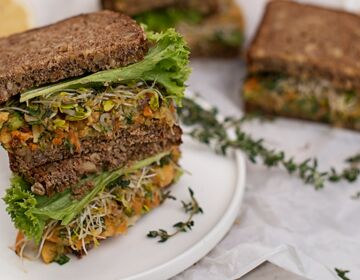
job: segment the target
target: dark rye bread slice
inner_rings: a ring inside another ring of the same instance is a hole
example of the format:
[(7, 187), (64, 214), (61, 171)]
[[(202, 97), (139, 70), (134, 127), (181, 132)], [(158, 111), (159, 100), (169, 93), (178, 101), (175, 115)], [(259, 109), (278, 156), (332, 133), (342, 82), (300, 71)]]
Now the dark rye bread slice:
[(45, 165), (52, 162), (64, 160), (73, 157), (79, 157), (86, 154), (101, 152), (104, 148), (104, 143), (116, 143), (120, 148), (157, 141), (164, 138), (164, 139), (173, 138), (173, 129), (178, 129), (177, 127), (173, 128), (166, 124), (156, 120), (154, 120), (149, 124), (136, 124), (116, 130), (112, 133), (108, 134), (99, 134), (87, 137), (79, 138), (79, 149), (74, 148), (70, 149), (70, 147), (66, 145), (55, 145), (50, 143), (44, 148), (40, 148), (33, 150), (28, 146), (19, 145), (18, 147), (9, 152), (10, 168), (15, 173), (24, 173), (39, 166)]
[(167, 126), (168, 130), (157, 133), (153, 133), (153, 137), (143, 137), (141, 131), (138, 136), (138, 141), (125, 141), (127, 142), (116, 140), (103, 142), (98, 145), (98, 149), (94, 152), (77, 156), (60, 161), (54, 162), (34, 168), (24, 173), (20, 173), (24, 178), (35, 186), (45, 191), (45, 194), (50, 195), (62, 191), (66, 189), (75, 187), (81, 178), (87, 175), (101, 172), (103, 170), (113, 170), (134, 161), (141, 160), (156, 154), (169, 150), (173, 147), (181, 145), (181, 128), (175, 125), (171, 130)]
[(103, 70), (131, 64), (143, 59), (148, 50), (148, 46), (145, 33), (137, 23), (125, 15), (109, 11), (102, 11), (94, 13), (81, 15), (44, 27), (17, 34), (0, 39), (0, 103), (6, 101), (12, 96), (31, 88), (65, 79)]
[(279, 0), (270, 2), (267, 7), (262, 21), (248, 52), (248, 68), (250, 72), (278, 72), (296, 76), (310, 77), (312, 76), (329, 80), (337, 87), (347, 89), (360, 89), (360, 16), (343, 11), (329, 9), (310, 5), (306, 5), (288, 1)]
[(145, 12), (156, 9), (168, 7), (172, 7), (187, 8), (196, 10), (204, 14), (208, 14), (216, 12), (218, 8), (219, 0), (150, 0), (102, 0), (102, 4), (105, 9), (113, 10), (123, 12), (127, 14), (133, 16)]

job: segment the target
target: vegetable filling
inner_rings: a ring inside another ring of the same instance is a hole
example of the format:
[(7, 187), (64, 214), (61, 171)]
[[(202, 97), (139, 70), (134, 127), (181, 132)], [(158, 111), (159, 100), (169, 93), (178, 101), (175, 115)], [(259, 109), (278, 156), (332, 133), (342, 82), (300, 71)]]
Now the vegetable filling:
[[(168, 28), (173, 27), (179, 28), (180, 31), (184, 31), (185, 34), (190, 33), (196, 33), (199, 31), (193, 31), (192, 28), (206, 20), (206, 17), (196, 10), (176, 8), (172, 7), (157, 9), (145, 12), (134, 17), (136, 21), (144, 23), (150, 30), (158, 31), (162, 31)], [(200, 31), (202, 34), (206, 34), (206, 39), (204, 39), (208, 44), (215, 43), (219, 43), (225, 46), (236, 48), (243, 43), (244, 39), (242, 30), (237, 25), (228, 25), (230, 26), (215, 28), (210, 28), (207, 32), (206, 29)]]
[(153, 30), (159, 32), (171, 28), (176, 27), (179, 23), (184, 22), (193, 25), (199, 24), (205, 17), (198, 11), (191, 9), (185, 9), (170, 7), (166, 8), (156, 9), (142, 13), (138, 15), (134, 16), (134, 19), (139, 22), (146, 24), (150, 30)]
[(262, 110), (269, 113), (275, 113), (293, 117), (299, 117), (307, 119), (331, 123), (337, 125), (359, 130), (360, 128), (360, 97), (356, 91), (350, 91), (337, 89), (332, 86), (330, 82), (324, 80), (310, 79), (302, 79), (274, 74), (256, 74), (248, 77), (245, 82), (244, 87), (244, 97), (249, 107), (258, 110)]
[(70, 149), (80, 149), (79, 138), (96, 136), (100, 134), (108, 134), (121, 128), (125, 128), (131, 125), (146, 123), (146, 119), (160, 119), (171, 127), (175, 124), (174, 105), (171, 99), (163, 96), (157, 86), (150, 86), (142, 81), (132, 84), (122, 84), (98, 88), (90, 88), (68, 89), (32, 99), (24, 103), (12, 100), (0, 109), (0, 143), (8, 150), (21, 146), (28, 146), (32, 150), (43, 149), (50, 145), (65, 145)]

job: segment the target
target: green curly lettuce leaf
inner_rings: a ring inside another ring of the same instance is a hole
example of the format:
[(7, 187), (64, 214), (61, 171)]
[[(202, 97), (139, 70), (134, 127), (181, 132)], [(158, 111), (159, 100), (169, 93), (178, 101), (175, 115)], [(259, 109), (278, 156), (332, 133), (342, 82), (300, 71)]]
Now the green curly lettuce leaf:
[(30, 190), (31, 185), (25, 181), (22, 177), (15, 175), (11, 181), (11, 186), (7, 191), (4, 200), (7, 206), (6, 210), (10, 214), (11, 218), (14, 223), (16, 228), (23, 232), (28, 239), (32, 239), (38, 244), (41, 240), (44, 229), (47, 223), (52, 220), (60, 221), (63, 226), (69, 224), (90, 202), (96, 195), (104, 190), (106, 186), (125, 174), (130, 173), (159, 161), (170, 153), (165, 152), (135, 163), (129, 167), (122, 168), (109, 172), (104, 172), (99, 175), (89, 177), (80, 182), (80, 185), (89, 180), (93, 181), (94, 188), (80, 199), (74, 199), (69, 189), (50, 197), (34, 195)]
[(189, 57), (189, 51), (182, 37), (173, 29), (168, 29), (167, 31), (160, 33), (147, 32), (147, 37), (152, 45), (144, 59), (141, 61), (121, 68), (102, 71), (87, 76), (66, 81), (30, 90), (21, 94), (20, 101), (24, 102), (39, 96), (46, 96), (63, 90), (84, 87), (100, 86), (106, 84), (118, 83), (136, 81), (140, 81), (155, 82), (165, 88), (165, 95), (174, 97), (177, 103), (180, 104), (185, 91), (185, 83), (190, 73), (190, 68), (188, 67)]
[(11, 188), (8, 189), (4, 198), (4, 200), (7, 205), (6, 209), (15, 225), (16, 228), (21, 230), (27, 237), (36, 241), (39, 242), (41, 238), (46, 222), (46, 218), (45, 220), (32, 212), (36, 207), (38, 202), (37, 201), (36, 196), (29, 191), (29, 184), (19, 176), (14, 176), (11, 181)]

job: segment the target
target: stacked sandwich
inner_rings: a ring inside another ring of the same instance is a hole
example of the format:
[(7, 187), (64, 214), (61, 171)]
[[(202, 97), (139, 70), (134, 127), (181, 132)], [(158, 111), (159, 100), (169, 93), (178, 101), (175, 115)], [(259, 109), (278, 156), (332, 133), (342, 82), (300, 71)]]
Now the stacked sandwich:
[(272, 1), (268, 5), (261, 25), (248, 53), (248, 69), (250, 73), (246, 79), (243, 92), (247, 110), (256, 111), (330, 123), (336, 126), (360, 130), (360, 69), (359, 61), (360, 46), (356, 43), (360, 41), (360, 17), (355, 14), (287, 1)]
[(189, 53), (182, 38), (173, 30), (160, 33), (147, 33), (133, 20), (127, 16), (108, 11), (78, 16), (49, 26), (0, 39), (0, 142), (9, 154), (10, 166), (14, 176), (5, 198), (7, 210), (19, 232), (16, 242), (16, 250), (20, 255), (28, 242), (35, 242), (44, 261), (48, 263), (53, 261), (64, 262), (66, 254), (71, 252), (80, 256), (104, 239), (123, 233), (142, 215), (160, 204), (164, 197), (164, 189), (176, 180), (180, 173), (178, 163), (182, 131), (177, 123), (175, 106), (181, 102), (189, 70), (187, 66)]
[(164, 30), (170, 27), (174, 27), (182, 34), (189, 45), (192, 56), (221, 56), (225, 57), (238, 55), (243, 41), (243, 19), (239, 8), (234, 0), (158, 0), (154, 1), (142, 0), (103, 0), (103, 6), (108, 9), (124, 12), (132, 16), (138, 21), (147, 25), (151, 30), (160, 31)]

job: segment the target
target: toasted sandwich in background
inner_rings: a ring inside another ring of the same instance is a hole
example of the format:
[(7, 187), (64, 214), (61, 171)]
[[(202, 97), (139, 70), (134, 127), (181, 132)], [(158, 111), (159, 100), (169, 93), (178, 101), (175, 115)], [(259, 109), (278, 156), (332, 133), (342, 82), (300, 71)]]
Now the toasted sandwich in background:
[(337, 126), (356, 130), (360, 130), (360, 66), (359, 62), (360, 44), (360, 16), (347, 12), (282, 0), (270, 2), (267, 7), (261, 24), (247, 54), (248, 69), (249, 73), (243, 88), (243, 94), (247, 111), (258, 111), (271, 114), (324, 122)]
[(172, 29), (160, 33), (146, 32), (133, 20), (125, 15), (109, 11), (104, 11), (74, 17), (49, 26), (6, 37), (0, 40), (0, 142), (9, 154), (10, 166), (14, 176), (4, 199), (7, 205), (7, 210), (19, 232), (16, 242), (16, 252), (21, 255), (25, 246), (34, 241), (45, 263), (56, 261), (62, 263), (67, 260), (66, 254), (71, 253), (81, 256), (102, 240), (125, 232), (142, 215), (160, 204), (164, 198), (164, 190), (180, 176), (178, 164), (182, 132), (177, 122), (175, 106), (181, 103), (184, 92), (184, 84), (190, 71), (187, 65), (189, 52), (181, 36)]
[(193, 57), (205, 56), (212, 57), (232, 57), (240, 54), (242, 45), (244, 40), (244, 24), (242, 15), (240, 9), (234, 0), (157, 0), (153, 1), (143, 0), (102, 0), (104, 8), (123, 12), (130, 15), (139, 22), (146, 24), (150, 30), (161, 31), (171, 27), (174, 27), (183, 35), (189, 46)]

